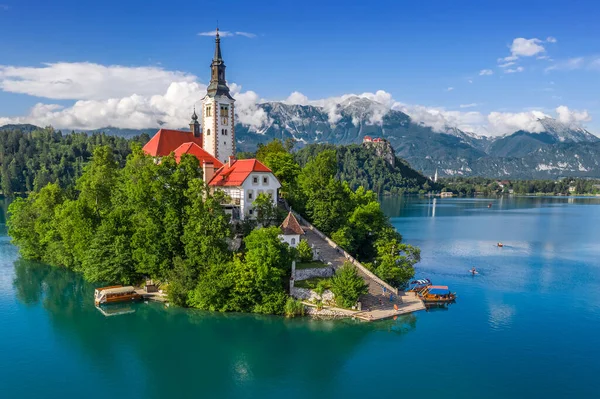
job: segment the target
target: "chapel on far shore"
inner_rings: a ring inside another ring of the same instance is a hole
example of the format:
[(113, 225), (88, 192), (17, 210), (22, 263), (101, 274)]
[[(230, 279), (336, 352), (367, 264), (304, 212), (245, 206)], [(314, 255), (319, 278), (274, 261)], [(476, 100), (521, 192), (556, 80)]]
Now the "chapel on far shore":
[(231, 202), (223, 205), (226, 211), (232, 215), (232, 220), (242, 220), (256, 217), (252, 204), (258, 195), (264, 193), (271, 197), (273, 204), (277, 206), (278, 192), (281, 184), (269, 168), (256, 159), (236, 160), (235, 155), (236, 151), (234, 99), (231, 95), (225, 79), (225, 66), (222, 56), (218, 28), (215, 40), (215, 51), (211, 66), (211, 78), (206, 94), (202, 100), (201, 112), (202, 124), (200, 124), (195, 108), (191, 118), (189, 131), (160, 129), (142, 149), (158, 161), (163, 157), (173, 153), (178, 163), (183, 154), (191, 154), (198, 159), (203, 170), (203, 178), (212, 191), (219, 190), (223, 191), (231, 198)]

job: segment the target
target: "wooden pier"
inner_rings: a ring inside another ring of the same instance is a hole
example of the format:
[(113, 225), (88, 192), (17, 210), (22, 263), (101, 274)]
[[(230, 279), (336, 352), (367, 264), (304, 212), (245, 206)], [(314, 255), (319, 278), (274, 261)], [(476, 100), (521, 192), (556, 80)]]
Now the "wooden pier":
[(147, 292), (142, 288), (138, 288), (135, 292), (142, 296), (143, 300), (148, 300), (160, 302), (168, 302), (168, 298), (166, 294), (157, 292), (153, 292), (151, 293)]

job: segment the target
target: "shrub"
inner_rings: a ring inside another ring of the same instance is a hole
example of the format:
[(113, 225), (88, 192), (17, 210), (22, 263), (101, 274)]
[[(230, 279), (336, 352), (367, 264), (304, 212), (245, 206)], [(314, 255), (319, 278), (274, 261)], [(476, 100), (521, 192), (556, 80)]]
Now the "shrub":
[(331, 281), (331, 289), (335, 297), (336, 305), (346, 308), (350, 308), (355, 305), (361, 295), (368, 293), (368, 287), (353, 265), (347, 262), (337, 271), (337, 272)]
[(304, 314), (304, 304), (290, 297), (291, 298), (288, 298), (285, 304), (284, 309), (285, 316), (288, 317), (292, 318), (299, 315), (299, 316), (303, 316)]
[(301, 262), (309, 262), (313, 260), (313, 253), (312, 249), (306, 240), (301, 240), (296, 249), (297, 249), (298, 256)]

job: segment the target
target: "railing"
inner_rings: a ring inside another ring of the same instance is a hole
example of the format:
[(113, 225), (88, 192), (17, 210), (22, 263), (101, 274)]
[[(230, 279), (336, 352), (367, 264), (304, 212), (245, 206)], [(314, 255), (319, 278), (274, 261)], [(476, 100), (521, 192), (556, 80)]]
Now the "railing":
[(348, 261), (356, 267), (370, 278), (377, 284), (398, 295), (398, 288), (393, 287), (381, 279), (364, 266), (357, 260), (351, 255), (338, 245), (299, 214), (288, 207), (286, 201), (286, 208), (291, 211), (294, 215), (300, 222), (306, 226), (318, 236), (327, 242), (332, 248), (336, 249), (339, 253), (343, 254), (347, 261)]

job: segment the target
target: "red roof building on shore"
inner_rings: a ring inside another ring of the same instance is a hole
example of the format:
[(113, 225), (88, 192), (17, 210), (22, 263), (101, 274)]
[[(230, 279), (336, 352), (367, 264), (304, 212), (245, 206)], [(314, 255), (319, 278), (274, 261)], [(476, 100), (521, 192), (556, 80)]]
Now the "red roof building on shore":
[(272, 171), (258, 160), (254, 159), (235, 160), (231, 157), (229, 162), (215, 172), (214, 177), (210, 180), (209, 185), (215, 187), (237, 186), (241, 186), (243, 183), (249, 176), (253, 172), (261, 172), (272, 173)]
[(160, 129), (143, 148), (144, 152), (151, 156), (156, 157), (168, 156), (172, 152), (173, 152), (184, 143), (193, 143), (202, 148), (202, 137), (197, 137), (190, 131), (185, 131), (165, 129)]
[(217, 169), (222, 167), (223, 163), (210, 154), (194, 142), (188, 142), (181, 145), (174, 151), (175, 158), (178, 164), (179, 163), (182, 155), (185, 154), (190, 154), (195, 156), (199, 161), (200, 165), (203, 165), (205, 163), (212, 163), (214, 168)]

